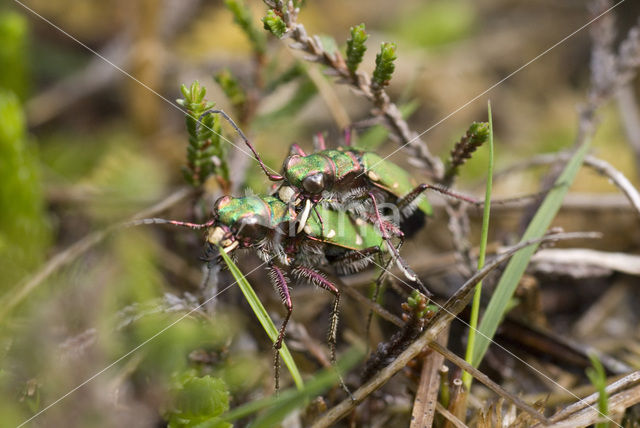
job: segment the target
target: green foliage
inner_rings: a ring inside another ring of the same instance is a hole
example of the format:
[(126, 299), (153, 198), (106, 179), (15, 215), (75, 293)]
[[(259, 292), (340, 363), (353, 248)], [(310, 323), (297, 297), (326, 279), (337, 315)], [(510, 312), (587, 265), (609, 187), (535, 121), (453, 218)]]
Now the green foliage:
[(227, 68), (214, 75), (214, 80), (218, 83), (229, 100), (237, 112), (241, 112), (245, 103), (247, 98), (237, 79), (231, 73)]
[(27, 33), (28, 31), (27, 22), (24, 16), (16, 12), (10, 11), (0, 11), (0, 71), (0, 89), (4, 89), (9, 90), (18, 95), (20, 99), (24, 100), (27, 94), (29, 73), (28, 71), (26, 52), (28, 52), (27, 41)]
[[(289, 389), (282, 392), (278, 395), (252, 401), (225, 414), (221, 417), (228, 422), (244, 418), (262, 410), (267, 410), (248, 426), (255, 428), (264, 428), (277, 426), (284, 418), (294, 410), (305, 406), (311, 398), (316, 397), (335, 385), (339, 379), (334, 369), (325, 369), (316, 375), (306, 383), (302, 389)], [(338, 372), (344, 374), (358, 363), (364, 355), (363, 350), (352, 348), (341, 357), (337, 364)]]
[(178, 104), (182, 106), (187, 110), (186, 125), (189, 136), (189, 144), (187, 148), (187, 165), (183, 170), (184, 178), (194, 186), (201, 186), (212, 174), (222, 178), (225, 182), (229, 182), (229, 172), (226, 160), (226, 146), (223, 140), (219, 116), (209, 115), (202, 118), (200, 127), (197, 122), (206, 110), (212, 108), (214, 104), (205, 100), (206, 88), (200, 86), (199, 82), (195, 80), (189, 88), (182, 84), (181, 89), (184, 99), (177, 100)]
[(413, 290), (411, 294), (407, 299), (407, 304), (414, 314), (416, 318), (420, 319), (425, 317), (430, 311), (437, 312), (437, 306), (433, 305), (428, 305), (428, 299), (421, 293), (417, 290)]
[(25, 120), (19, 101), (13, 93), (0, 89), (0, 181), (1, 185), (0, 190), (0, 271), (2, 275), (0, 282), (0, 291), (12, 285), (31, 271), (41, 262), (50, 242), (50, 234), (45, 215), (44, 199), (37, 157), (33, 147), (27, 144), (25, 134)]
[(250, 41), (255, 52), (259, 54), (264, 54), (266, 50), (266, 39), (263, 33), (253, 25), (253, 18), (249, 9), (242, 0), (225, 0), (226, 7), (234, 14), (234, 20), (242, 29)]
[(286, 25), (280, 16), (277, 15), (274, 11), (270, 9), (267, 14), (262, 20), (264, 27), (264, 29), (269, 31), (275, 36), (280, 39), (285, 35), (286, 31)]
[(89, 190), (92, 197), (83, 207), (94, 219), (106, 222), (122, 219), (126, 215), (133, 214), (157, 199), (162, 197), (165, 191), (166, 177), (161, 167), (155, 159), (135, 149), (136, 140), (126, 135), (121, 141), (114, 135), (111, 144), (100, 158), (95, 166), (81, 181), (81, 186)]
[(437, 47), (463, 39), (473, 31), (476, 20), (475, 5), (470, 0), (432, 0), (428, 2), (421, 2), (419, 9), (409, 11), (405, 16), (401, 16), (393, 29), (406, 41), (420, 46)]
[(395, 43), (387, 42), (383, 42), (380, 51), (376, 57), (376, 65), (372, 79), (372, 86), (376, 89), (380, 89), (388, 85), (393, 73), (395, 69), (394, 61), (397, 59), (396, 52), (397, 47)]
[(229, 410), (229, 393), (224, 382), (220, 379), (209, 376), (198, 377), (195, 371), (190, 370), (175, 376), (172, 389), (173, 401), (172, 410), (167, 413), (166, 417), (169, 428), (203, 427), (214, 428), (227, 428), (233, 425), (218, 418), (223, 413)]
[[(595, 354), (590, 354), (589, 357), (593, 367), (586, 369), (587, 376), (598, 392), (599, 393), (598, 400), (598, 409), (601, 418), (609, 418), (608, 401), (608, 395), (606, 390), (607, 382), (606, 374), (601, 362)], [(599, 422), (594, 425), (597, 428), (607, 428), (611, 425), (607, 422)]]
[(348, 68), (352, 74), (355, 74), (359, 65), (362, 61), (366, 49), (366, 42), (368, 38), (368, 35), (365, 30), (365, 23), (350, 28), (351, 35), (347, 42), (346, 55), (346, 63)]
[[(479, 328), (479, 332), (474, 348), (472, 361), (475, 367), (479, 366), (494, 335), (506, 312), (507, 307), (524, 272), (531, 258), (537, 249), (539, 245), (531, 245), (519, 251), (509, 262), (505, 269), (486, 309)], [(575, 178), (591, 145), (591, 141), (587, 140), (575, 153), (569, 161), (555, 183), (555, 187), (548, 193), (522, 237), (522, 241), (543, 237), (561, 206), (563, 200)]]
[[(236, 281), (247, 301), (270, 339), (275, 342), (278, 336), (278, 330), (269, 316), (266, 310), (255, 293), (253, 289), (240, 270), (229, 256), (224, 251), (220, 250), (220, 254), (228, 267), (232, 275)], [(285, 343), (281, 344), (280, 355), (286, 366), (287, 366), (298, 389), (302, 389), (304, 385), (299, 371)]]

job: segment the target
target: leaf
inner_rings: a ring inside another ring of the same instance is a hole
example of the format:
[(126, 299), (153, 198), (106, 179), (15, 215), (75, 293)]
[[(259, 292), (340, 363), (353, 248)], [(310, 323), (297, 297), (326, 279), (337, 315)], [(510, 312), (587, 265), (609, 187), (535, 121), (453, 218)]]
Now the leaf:
[[(486, 309), (479, 328), (479, 334), (475, 343), (472, 361), (474, 366), (478, 367), (505, 313), (506, 308), (528, 264), (538, 245), (533, 245), (520, 250), (509, 262), (496, 288)], [(524, 241), (541, 237), (545, 234), (561, 206), (563, 200), (575, 178), (590, 147), (590, 140), (586, 140), (577, 150), (565, 167), (563, 171), (556, 181), (555, 185), (545, 198), (525, 232), (521, 240)]]
[[(237, 283), (263, 328), (271, 340), (275, 343), (278, 335), (278, 330), (269, 316), (253, 289), (237, 266), (229, 256), (221, 249), (220, 253)], [(303, 389), (303, 382), (299, 371), (285, 343), (283, 343), (280, 352), (281, 357), (286, 366), (287, 366), (298, 389)]]
[(198, 377), (192, 372), (188, 371), (180, 375), (176, 380), (173, 389), (174, 399), (173, 408), (167, 417), (169, 428), (195, 427), (224, 428), (233, 426), (217, 417), (229, 410), (229, 393), (224, 382), (220, 379), (209, 376)]

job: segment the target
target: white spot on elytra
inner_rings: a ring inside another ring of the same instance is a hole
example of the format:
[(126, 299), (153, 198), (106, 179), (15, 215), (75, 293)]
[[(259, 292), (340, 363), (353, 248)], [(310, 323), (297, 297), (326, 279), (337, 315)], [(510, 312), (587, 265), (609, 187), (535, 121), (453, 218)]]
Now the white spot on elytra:
[(333, 238), (336, 234), (335, 230), (331, 229), (326, 236), (329, 238)]
[(360, 235), (356, 235), (356, 237), (355, 241), (357, 245), (362, 245), (363, 243), (363, 239)]
[(379, 180), (379, 176), (373, 171), (369, 171), (367, 175), (368, 175), (370, 179), (374, 181), (378, 181)]

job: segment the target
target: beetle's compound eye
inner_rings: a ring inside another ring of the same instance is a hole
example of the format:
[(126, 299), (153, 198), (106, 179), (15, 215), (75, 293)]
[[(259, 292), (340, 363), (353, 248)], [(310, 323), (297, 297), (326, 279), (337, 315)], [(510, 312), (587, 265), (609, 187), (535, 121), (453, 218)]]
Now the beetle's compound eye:
[(313, 194), (321, 193), (325, 187), (324, 178), (324, 174), (319, 172), (319, 173), (314, 174), (307, 177), (303, 180), (303, 186), (306, 191)]
[(263, 238), (266, 234), (266, 230), (263, 219), (258, 215), (253, 214), (243, 217), (236, 222), (237, 235), (246, 238), (253, 240), (257, 240)]

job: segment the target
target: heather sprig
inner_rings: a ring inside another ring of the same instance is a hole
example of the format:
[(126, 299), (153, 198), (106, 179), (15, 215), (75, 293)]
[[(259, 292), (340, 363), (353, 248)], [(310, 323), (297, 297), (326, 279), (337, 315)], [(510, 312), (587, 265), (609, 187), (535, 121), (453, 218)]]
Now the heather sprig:
[[(176, 102), (186, 109), (186, 125), (189, 136), (189, 143), (187, 147), (187, 164), (183, 169), (184, 178), (193, 186), (201, 186), (210, 176), (215, 175), (225, 191), (229, 181), (229, 172), (225, 157), (226, 151), (219, 118), (212, 115), (200, 117), (205, 111), (212, 108), (215, 104), (205, 100), (206, 88), (200, 86), (199, 81), (194, 81), (189, 88), (183, 84), (180, 89), (185, 99), (180, 99)], [(198, 119), (201, 119), (201, 125), (198, 127)]]
[(367, 48), (366, 43), (368, 36), (365, 30), (365, 23), (350, 28), (351, 35), (347, 42), (346, 54), (347, 56), (346, 63), (349, 70), (354, 76), (359, 65), (362, 61)]
[(456, 143), (451, 151), (446, 170), (444, 182), (448, 185), (458, 173), (459, 169), (483, 143), (487, 142), (489, 135), (489, 124), (485, 122), (473, 122), (461, 139)]
[(395, 69), (395, 65), (394, 62), (397, 58), (396, 52), (397, 46), (395, 43), (387, 42), (383, 42), (380, 51), (376, 57), (376, 66), (374, 71), (371, 85), (374, 92), (378, 91), (389, 84), (389, 82)]

